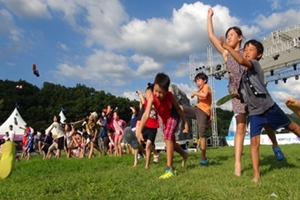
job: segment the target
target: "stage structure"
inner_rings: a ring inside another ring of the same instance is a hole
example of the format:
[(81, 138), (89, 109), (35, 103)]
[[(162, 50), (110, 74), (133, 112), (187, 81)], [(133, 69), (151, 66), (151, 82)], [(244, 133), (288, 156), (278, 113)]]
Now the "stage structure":
[[(213, 77), (215, 73), (215, 66), (213, 66), (213, 58), (212, 47), (208, 45), (207, 48), (207, 66), (197, 67), (199, 66), (195, 65), (194, 59), (193, 55), (190, 55), (189, 59), (190, 71), (190, 80), (191, 86), (194, 90), (198, 90), (198, 88), (195, 88), (194, 78), (197, 73), (202, 72), (206, 73), (208, 75), (209, 83), (208, 83), (212, 90), (212, 108), (211, 112), (212, 118), (211, 124), (212, 134), (212, 145), (215, 146), (219, 146), (220, 141), (218, 135), (217, 122), (217, 118), (216, 107), (214, 97), (215, 97), (214, 90), (215, 92), (214, 85), (214, 79)], [(193, 120), (192, 126), (193, 132), (198, 134), (197, 131), (197, 124), (196, 120)]]
[(273, 31), (268, 35), (262, 38), (262, 42), (265, 48), (263, 56), (260, 62), (263, 68), (265, 75), (266, 82), (270, 82), (274, 81), (276, 85), (281, 79), (285, 84), (288, 78), (293, 77), (297, 80), (299, 79), (300, 69), (296, 67), (300, 62), (300, 24)]

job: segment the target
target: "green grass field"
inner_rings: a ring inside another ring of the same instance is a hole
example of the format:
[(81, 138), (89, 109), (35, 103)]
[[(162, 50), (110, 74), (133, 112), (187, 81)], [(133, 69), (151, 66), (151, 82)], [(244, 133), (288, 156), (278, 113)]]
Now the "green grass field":
[[(15, 164), (12, 174), (6, 179), (0, 181), (0, 199), (80, 199), (300, 199), (300, 189), (299, 185), (300, 181), (300, 153), (299, 155), (300, 145), (286, 145), (281, 147), (287, 159), (283, 162), (277, 162), (274, 156), (270, 146), (261, 146), (261, 181), (256, 184), (251, 182), (252, 176), (252, 170), (249, 150), (249, 146), (245, 146), (243, 158), (243, 172), (242, 177), (234, 177), (233, 172), (234, 158), (233, 147), (227, 147), (209, 148), (207, 154), (210, 161), (210, 165), (206, 167), (198, 165), (200, 153), (191, 153), (187, 163), (187, 168), (181, 169), (181, 159), (179, 155), (175, 153), (174, 165), (177, 171), (177, 176), (171, 178), (166, 180), (159, 180), (158, 177), (164, 172), (165, 166), (165, 154), (161, 154), (161, 158), (158, 164), (152, 162), (149, 169), (145, 171), (144, 166), (145, 160), (140, 159), (139, 166), (135, 168), (132, 167), (133, 161), (133, 156), (128, 154), (124, 154), (122, 158), (105, 156), (89, 159), (85, 158), (81, 159), (74, 158), (68, 159), (64, 157), (58, 160), (55, 159), (43, 160), (41, 156), (33, 156), (32, 160), (28, 161), (24, 160)], [(273, 192), (277, 197), (272, 196)]]

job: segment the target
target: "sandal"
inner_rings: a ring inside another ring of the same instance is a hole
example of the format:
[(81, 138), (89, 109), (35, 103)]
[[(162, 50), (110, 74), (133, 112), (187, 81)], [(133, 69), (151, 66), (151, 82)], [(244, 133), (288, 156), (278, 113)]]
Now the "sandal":
[(280, 147), (276, 147), (278, 148), (273, 148), (273, 151), (277, 160), (278, 161), (282, 161), (286, 158), (285, 157)]
[(199, 164), (205, 166), (207, 166), (209, 164), (209, 160), (205, 159), (207, 160), (200, 160)]

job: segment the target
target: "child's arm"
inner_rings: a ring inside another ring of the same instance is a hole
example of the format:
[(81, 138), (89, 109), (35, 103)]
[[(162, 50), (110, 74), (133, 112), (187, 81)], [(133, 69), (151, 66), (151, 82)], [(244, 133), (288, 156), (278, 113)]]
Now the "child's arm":
[(192, 93), (191, 98), (194, 98), (196, 96), (199, 98), (205, 98), (210, 94), (210, 90), (209, 92), (208, 87), (206, 87), (202, 86), (204, 87), (202, 91), (198, 90), (200, 91), (194, 92)]
[(228, 50), (228, 51), (239, 64), (249, 68), (252, 68), (253, 67), (252, 64), (249, 60), (247, 60), (244, 58), (237, 52), (231, 47), (226, 43), (225, 44), (224, 40), (222, 36), (220, 38), (220, 44), (224, 49)]
[(177, 101), (174, 96), (173, 94), (172, 96), (172, 103), (175, 108), (180, 116), (184, 124), (184, 130), (181, 132), (186, 133), (190, 132), (189, 131), (189, 126), (187, 122), (186, 117), (183, 111), (180, 107)]
[(148, 118), (149, 118), (150, 113), (153, 102), (153, 99), (152, 94), (148, 100), (146, 108), (144, 112), (140, 121), (140, 124), (136, 131), (136, 134), (139, 142), (144, 141), (142, 134), (142, 131)]
[(227, 61), (227, 51), (221, 46), (219, 41), (217, 37), (214, 35), (214, 31), (212, 19), (214, 13), (212, 9), (210, 7), (207, 14), (207, 28), (208, 36), (210, 40), (219, 53), (221, 54), (225, 62)]

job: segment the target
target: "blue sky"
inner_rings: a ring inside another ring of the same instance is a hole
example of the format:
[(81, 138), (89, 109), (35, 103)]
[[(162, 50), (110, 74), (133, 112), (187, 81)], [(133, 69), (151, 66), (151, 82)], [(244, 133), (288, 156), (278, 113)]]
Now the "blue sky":
[[(135, 90), (139, 89), (143, 90), (148, 82), (152, 82), (156, 73), (163, 71), (171, 77), (172, 82), (177, 84), (189, 97), (193, 89), (189, 79), (189, 55), (194, 55), (196, 64), (200, 66), (207, 65), (206, 48), (210, 44), (206, 31), (206, 18), (208, 8), (212, 7), (215, 13), (214, 18), (215, 33), (222, 36), (228, 27), (236, 25), (241, 27), (246, 40), (252, 38), (258, 39), (274, 30), (297, 24), (299, 24), (300, 14), (300, 0), (271, 0), (251, 1), (213, 0), (198, 1), (162, 0), (118, 0), (55, 0), (0, 0), (0, 79), (6, 79), (16, 81), (23, 79), (41, 88), (44, 82), (51, 82), (73, 88), (78, 83), (119, 96), (124, 96), (130, 98), (136, 98)], [(296, 89), (297, 81), (289, 80), (285, 85), (281, 82), (277, 85), (270, 83), (268, 87), (275, 100), (285, 109), (283, 103), (286, 96), (293, 96), (300, 99), (300, 89)], [(227, 94), (227, 80), (215, 81), (215, 94), (217, 99)], [(40, 72), (40, 77), (34, 76), (31, 69), (32, 63), (36, 63), (37, 67)], [(220, 55), (214, 51), (214, 65), (222, 61)], [(225, 104), (223, 108), (230, 109), (230, 104)]]

